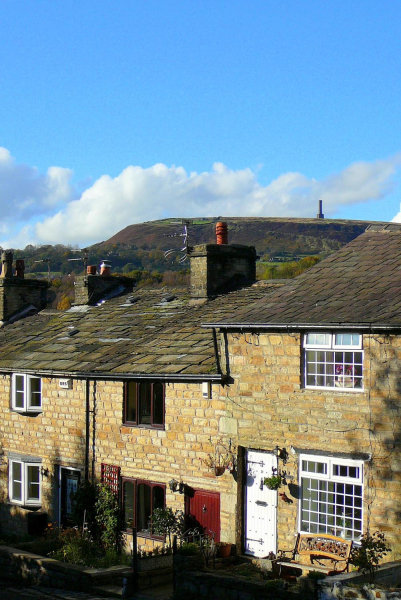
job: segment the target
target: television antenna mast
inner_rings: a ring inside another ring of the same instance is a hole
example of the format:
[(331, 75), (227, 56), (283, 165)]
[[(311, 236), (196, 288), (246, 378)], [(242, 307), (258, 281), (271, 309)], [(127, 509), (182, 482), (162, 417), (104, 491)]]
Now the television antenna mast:
[(181, 264), (185, 262), (189, 253), (192, 251), (192, 247), (188, 245), (189, 230), (189, 226), (193, 224), (193, 219), (182, 219), (179, 221), (174, 222), (171, 224), (182, 225), (183, 227), (183, 232), (181, 233), (167, 234), (166, 237), (172, 237), (170, 238), (179, 237), (183, 237), (183, 244), (182, 248), (173, 248), (165, 251), (164, 255), (165, 259), (170, 258), (174, 252), (181, 252), (182, 256), (180, 257), (179, 262)]
[(84, 254), (83, 255), (77, 258), (72, 258), (68, 259), (68, 262), (79, 261), (83, 260), (84, 266), (84, 277), (88, 276), (87, 275), (87, 268), (89, 256), (88, 250), (85, 248), (83, 249), (72, 249), (71, 252), (81, 252)]
[(50, 259), (48, 258), (45, 259), (35, 260), (34, 263), (47, 263), (48, 277), (48, 281), (50, 284), (51, 278), (50, 263)]

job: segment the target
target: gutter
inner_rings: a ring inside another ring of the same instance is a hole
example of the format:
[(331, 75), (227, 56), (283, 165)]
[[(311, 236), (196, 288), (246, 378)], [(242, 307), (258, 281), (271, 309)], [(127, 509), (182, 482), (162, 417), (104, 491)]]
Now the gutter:
[(330, 329), (334, 330), (339, 329), (343, 330), (347, 329), (369, 331), (401, 331), (401, 325), (394, 326), (390, 325), (372, 324), (362, 323), (358, 324), (352, 323), (328, 323), (324, 324), (302, 323), (298, 324), (270, 323), (230, 323), (224, 322), (222, 323), (204, 323), (200, 326), (203, 328), (208, 328), (228, 330), (277, 330), (290, 330), (294, 331), (299, 330), (325, 330)]
[(115, 381), (146, 380), (155, 380), (167, 382), (202, 382), (206, 381), (218, 383), (225, 381), (225, 377), (222, 373), (210, 374), (156, 374), (113, 373), (95, 372), (83, 372), (61, 371), (41, 369), (28, 369), (22, 366), (18, 365), (13, 368), (0, 367), (0, 373), (13, 373), (22, 371), (26, 374), (53, 378), (64, 378), (73, 379)]

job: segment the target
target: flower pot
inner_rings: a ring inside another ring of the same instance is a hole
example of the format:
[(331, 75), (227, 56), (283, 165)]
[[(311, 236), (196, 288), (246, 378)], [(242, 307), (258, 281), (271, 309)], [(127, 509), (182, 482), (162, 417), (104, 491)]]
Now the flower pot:
[(217, 546), (217, 557), (222, 558), (227, 558), (231, 553), (231, 543), (225, 543), (227, 544), (222, 544)]
[(214, 470), (216, 476), (221, 476), (223, 475), (225, 471), (225, 467), (223, 466), (216, 466), (215, 465)]

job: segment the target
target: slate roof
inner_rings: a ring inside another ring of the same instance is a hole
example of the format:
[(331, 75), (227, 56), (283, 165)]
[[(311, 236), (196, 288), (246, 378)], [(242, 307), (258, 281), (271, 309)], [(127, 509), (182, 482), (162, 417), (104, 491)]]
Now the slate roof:
[[(132, 378), (136, 375), (156, 378), (221, 379), (214, 349), (213, 331), (200, 328), (202, 321), (217, 318), (229, 311), (233, 313), (248, 302), (266, 294), (266, 290), (258, 285), (209, 300), (204, 306), (191, 306), (189, 293), (185, 290), (157, 290), (136, 289), (128, 294), (108, 300), (99, 306), (76, 307), (68, 311), (43, 311), (34, 316), (17, 321), (0, 329), (0, 372), (19, 372), (58, 376), (92, 376), (116, 379)], [(167, 296), (174, 297), (171, 301), (165, 301)]]
[(204, 326), (242, 328), (317, 327), (355, 326), (381, 329), (401, 327), (401, 224), (371, 225), (366, 232), (320, 263), (303, 274), (264, 298), (259, 299), (232, 313), (227, 315), (225, 319), (209, 321)]

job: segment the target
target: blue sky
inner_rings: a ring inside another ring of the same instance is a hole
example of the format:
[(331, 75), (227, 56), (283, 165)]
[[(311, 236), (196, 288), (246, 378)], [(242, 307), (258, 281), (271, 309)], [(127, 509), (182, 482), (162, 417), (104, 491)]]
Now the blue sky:
[(392, 220), (400, 209), (401, 135), (401, 5), (400, 1), (348, 1), (193, 0), (1, 0), (2, 39), (0, 49), (0, 203), (3, 218), (0, 227), (0, 245), (22, 247), (27, 243), (89, 244), (106, 239), (129, 224), (169, 216), (315, 216), (318, 198), (323, 198), (325, 215), (338, 218)]

